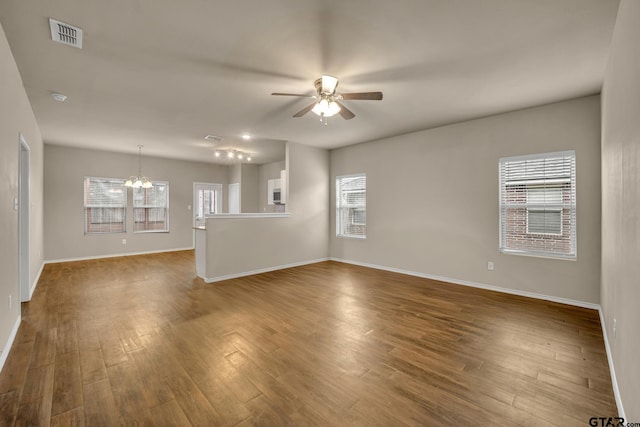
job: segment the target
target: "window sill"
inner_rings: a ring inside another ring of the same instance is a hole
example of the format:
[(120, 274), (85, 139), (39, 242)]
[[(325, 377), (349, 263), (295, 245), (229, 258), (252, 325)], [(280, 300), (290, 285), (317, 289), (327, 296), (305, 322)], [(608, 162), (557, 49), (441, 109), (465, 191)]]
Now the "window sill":
[(365, 240), (366, 238), (366, 236), (351, 235), (337, 234), (336, 237), (341, 238), (354, 239), (361, 240)]
[(539, 258), (548, 259), (567, 261), (577, 261), (577, 255), (565, 255), (567, 256), (530, 252), (512, 250), (500, 249), (500, 253), (510, 255)]

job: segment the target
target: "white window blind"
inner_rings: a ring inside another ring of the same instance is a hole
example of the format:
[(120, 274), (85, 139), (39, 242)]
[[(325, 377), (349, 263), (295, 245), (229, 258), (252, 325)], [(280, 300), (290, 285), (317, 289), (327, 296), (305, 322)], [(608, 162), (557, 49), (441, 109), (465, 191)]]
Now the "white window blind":
[(122, 233), (126, 231), (126, 193), (123, 179), (88, 177), (84, 177), (84, 228), (85, 234), (104, 233)]
[(366, 237), (366, 174), (358, 174), (356, 175), (340, 176), (336, 177), (336, 236), (362, 238)]
[(575, 259), (577, 254), (576, 229), (576, 169), (575, 150), (535, 155), (501, 158), (499, 162), (500, 197), (500, 252), (509, 253)]
[(165, 232), (169, 231), (168, 211), (169, 205), (169, 184), (165, 182), (152, 181), (153, 185), (151, 188), (133, 188), (133, 195), (134, 232)]

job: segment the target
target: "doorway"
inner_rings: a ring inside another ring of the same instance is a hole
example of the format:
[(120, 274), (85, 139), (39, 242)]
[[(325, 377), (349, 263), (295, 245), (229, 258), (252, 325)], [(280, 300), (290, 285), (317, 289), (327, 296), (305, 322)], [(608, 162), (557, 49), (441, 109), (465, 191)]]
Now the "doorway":
[(222, 212), (222, 185), (220, 184), (194, 182), (194, 189), (193, 212), (194, 216), (193, 221), (194, 226), (204, 226), (206, 216), (208, 215), (220, 213)]
[(19, 164), (18, 197), (18, 220), (19, 234), (18, 238), (19, 242), (19, 277), (20, 299), (23, 302), (31, 300), (31, 292), (29, 280), (29, 206), (30, 202), (29, 195), (29, 171), (30, 149), (22, 134), (19, 134)]

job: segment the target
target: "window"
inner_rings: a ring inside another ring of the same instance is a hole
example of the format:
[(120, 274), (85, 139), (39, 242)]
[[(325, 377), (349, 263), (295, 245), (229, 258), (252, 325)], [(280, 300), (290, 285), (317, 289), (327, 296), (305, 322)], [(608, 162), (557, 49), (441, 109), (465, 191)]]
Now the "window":
[(125, 219), (126, 217), (126, 193), (123, 179), (88, 177), (84, 177), (84, 194), (85, 226), (84, 228), (85, 234), (104, 233), (122, 233), (126, 231)]
[(507, 253), (576, 259), (576, 188), (575, 151), (553, 153), (505, 158), (499, 160), (500, 198), (500, 252)]
[(133, 195), (134, 232), (169, 232), (169, 227), (168, 214), (169, 186), (167, 182), (161, 182), (153, 181), (153, 187), (149, 188), (133, 188)]
[(358, 175), (340, 176), (336, 177), (336, 236), (362, 238), (366, 237), (366, 174), (356, 174)]

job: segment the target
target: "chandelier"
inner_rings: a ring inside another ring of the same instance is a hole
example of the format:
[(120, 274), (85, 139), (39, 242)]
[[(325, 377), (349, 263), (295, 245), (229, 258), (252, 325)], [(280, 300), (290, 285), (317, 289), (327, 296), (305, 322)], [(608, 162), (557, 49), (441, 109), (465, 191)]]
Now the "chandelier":
[(138, 188), (152, 188), (153, 184), (148, 177), (142, 176), (141, 169), (141, 150), (144, 145), (138, 145), (139, 150), (138, 161), (138, 172), (137, 176), (131, 176), (126, 180), (124, 185), (127, 187)]

